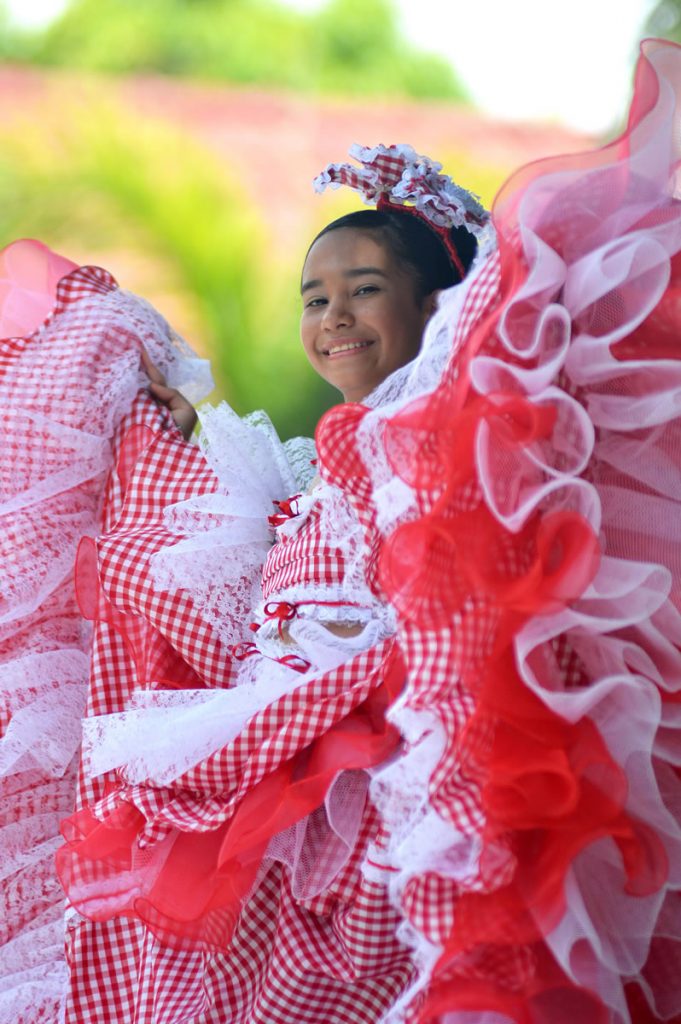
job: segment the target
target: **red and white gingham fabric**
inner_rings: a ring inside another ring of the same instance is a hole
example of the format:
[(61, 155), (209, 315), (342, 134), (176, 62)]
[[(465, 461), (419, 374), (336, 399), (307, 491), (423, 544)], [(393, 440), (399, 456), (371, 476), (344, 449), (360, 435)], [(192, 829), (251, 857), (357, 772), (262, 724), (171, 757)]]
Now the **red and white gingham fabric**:
[[(426, 711), (429, 716), (436, 716), (447, 741), (427, 784), (430, 806), (452, 826), (452, 835), (476, 836), (482, 842), (487, 822), (482, 800), (480, 774), (463, 759), (461, 739), (465, 737), (477, 704), (473, 693), (464, 681), (482, 675), (496, 641), (498, 624), (496, 610), (480, 601), (469, 601), (454, 618), (438, 628), (415, 624), (398, 616), (398, 641), (409, 674), (405, 706), (413, 712)], [(431, 872), (415, 875), (396, 899), (405, 919), (426, 939), (436, 946), (444, 942), (452, 930), (454, 910), (461, 886), (440, 875)], [(476, 329), (496, 310), (499, 299), (499, 261), (496, 253), (484, 264), (468, 292), (453, 332), (451, 354), (442, 378), (454, 381), (465, 376), (468, 361), (475, 354)], [(344, 462), (353, 466), (357, 475), (359, 458), (356, 446), (356, 424), (361, 414), (342, 407), (320, 426), (320, 464), (329, 481), (343, 487)], [(513, 986), (527, 975), (527, 949), (522, 946), (505, 951), (488, 950), (465, 968), (469, 975), (495, 976)], [(510, 867), (507, 856), (481, 861), (477, 871), (471, 863), (467, 885), (491, 892), (504, 884)], [(465, 483), (457, 497), (462, 510), (476, 508), (483, 499), (476, 481)], [(388, 878), (395, 869), (381, 854), (388, 838), (384, 832), (374, 846), (372, 866)], [(361, 517), (369, 543), (376, 544), (376, 522), (368, 505), (362, 511)], [(428, 513), (431, 495), (419, 495), (417, 517)], [(420, 994), (409, 1012), (416, 1014), (424, 994)], [(477, 742), (483, 746), (489, 738), (478, 733)], [(325, 457), (331, 456), (332, 472), (325, 465)], [(365, 492), (366, 480), (359, 485)]]
[[(679, 205), (670, 186), (681, 93), (681, 49), (652, 40), (644, 44), (628, 132), (605, 149), (524, 169), (502, 190), (496, 208), (503, 271), (491, 260), (477, 279), (458, 323), (451, 361), (434, 393), (392, 407), (332, 410), (317, 430), (320, 464), (334, 467), (328, 478), (341, 486), (345, 462), (365, 462), (385, 536), (379, 578), (398, 615), (398, 638), (408, 671), (408, 685), (391, 715), (410, 741), (400, 758), (378, 770), (371, 787), (386, 825), (376, 857), (392, 873), (391, 895), (406, 919), (405, 933), (433, 970), (419, 1006), (411, 1005), (422, 1024), (488, 1015), (521, 1021), (647, 1022), (679, 1019), (681, 946), (678, 743), (668, 723), (678, 723), (678, 487), (678, 385)], [(649, 246), (659, 260), (649, 277), (643, 277), (638, 246)], [(660, 586), (639, 581), (660, 569)]]
[[(228, 954), (179, 954), (163, 949), (141, 924), (118, 919), (102, 924), (71, 918), (68, 929), (71, 982), (67, 1021), (245, 1021), (353, 1022), (379, 1020), (414, 973), (409, 955), (395, 937), (396, 917), (381, 886), (362, 881), (359, 870), (363, 853), (379, 825), (369, 805), (352, 857), (328, 890), (308, 902), (292, 898), (286, 870), (274, 864), (247, 903)], [(215, 480), (197, 449), (181, 441), (175, 432), (152, 427), (149, 404), (141, 397), (122, 427), (127, 433), (110, 486), (106, 521), (113, 528), (81, 556), (79, 574), (84, 592), (95, 569), (99, 579), (89, 711), (100, 714), (120, 711), (135, 688), (156, 685), (227, 686), (234, 675), (229, 655), (209, 625), (200, 619), (187, 594), (159, 592), (150, 580), (149, 557), (162, 546), (178, 539), (163, 526), (162, 513), (167, 505), (215, 488)], [(391, 644), (387, 641), (333, 670), (316, 676), (255, 715), (236, 739), (164, 789), (127, 785), (114, 775), (82, 780), (81, 794), (102, 818), (123, 800), (141, 809), (147, 823), (139, 840), (151, 844), (175, 828), (185, 832), (212, 830), (231, 817), (240, 800), (256, 784), (344, 718), (381, 684)], [(319, 536), (319, 517), (313, 513), (286, 544), (281, 564), (275, 550), (271, 578), (291, 577), (286, 564), (294, 563), (298, 580), (336, 582), (342, 575), (342, 555)]]
[[(33, 1024), (61, 1019), (65, 994), (66, 967), (63, 954), (63, 897), (54, 868), (54, 849), (60, 844), (59, 819), (72, 812), (76, 791), (79, 724), (86, 698), (89, 637), (75, 599), (72, 570), (80, 537), (98, 532), (102, 490), (112, 463), (113, 432), (119, 413), (130, 405), (139, 387), (139, 351), (144, 344), (167, 356), (172, 346), (167, 325), (143, 303), (120, 292), (111, 275), (97, 267), (70, 268), (68, 260), (53, 259), (65, 276), (49, 285), (43, 255), (48, 252), (40, 243), (23, 240), (4, 250), (3, 321), (28, 332), (22, 337), (0, 338), (0, 398), (5, 432), (0, 450), (0, 822), (0, 1021), (4, 1024)], [(148, 399), (145, 414), (155, 430), (170, 423)]]
[[(370, 148), (353, 145), (348, 152), (363, 165), (331, 163), (314, 181), (315, 188), (320, 192), (328, 185), (335, 187), (344, 185), (361, 194), (367, 203), (376, 203), (380, 210), (385, 203), (389, 207), (401, 206), (408, 211), (418, 210), (418, 215), (427, 219), (442, 238), (461, 274), (464, 272), (449, 234), (449, 227), (467, 222), (474, 232), (488, 221), (489, 215), (475, 196), (453, 182), (448, 176), (441, 174), (442, 165), (416, 153), (409, 145), (400, 144), (388, 146), (379, 145)], [(405, 207), (405, 202), (413, 203), (411, 207)]]
[(362, 162), (362, 167), (347, 163), (343, 164), (330, 164), (315, 181), (315, 187), (320, 190), (330, 183), (335, 187), (344, 185), (361, 194), (367, 203), (375, 203), (381, 195), (388, 194), (400, 181), (405, 168), (405, 157), (398, 147), (389, 147), (379, 146), (372, 150), (365, 150), (360, 147), (353, 147), (350, 155), (356, 155)]
[(313, 505), (309, 512), (306, 528), (298, 531), (290, 537), (282, 536), (270, 552), (263, 567), (262, 590), (264, 599), (292, 587), (304, 583), (331, 586), (342, 583), (345, 569), (343, 552), (331, 539), (324, 537), (318, 528), (321, 512), (319, 505)]
[(409, 956), (394, 938), (397, 916), (387, 904), (384, 887), (363, 882), (349, 903), (338, 903), (331, 913), (318, 914), (293, 900), (279, 864), (270, 869), (245, 907), (230, 953), (211, 956), (162, 948), (141, 924), (122, 919), (104, 923), (80, 922), (68, 930), (68, 956), (74, 968), (67, 1021), (80, 1024), (111, 1021), (120, 1024), (169, 1024), (188, 1020), (196, 1024), (290, 1024), (294, 1021), (303, 1024), (360, 1024), (381, 1019), (414, 974)]
[[(401, 621), (399, 629), (399, 642), (413, 686), (410, 707), (436, 709), (446, 726), (448, 749), (431, 780), (431, 797), (435, 806), (458, 828), (466, 832), (481, 832), (485, 823), (478, 781), (467, 776), (459, 760), (457, 738), (463, 733), (474, 707), (474, 699), (460, 680), (484, 664), (494, 637), (495, 618), (479, 603), (465, 608), (454, 621), (439, 630), (416, 628), (407, 621)], [(497, 307), (499, 295), (499, 255), (495, 252), (482, 266), (466, 297), (452, 334), (452, 352), (443, 375), (458, 377), (473, 353), (467, 350), (475, 329)], [(440, 913), (447, 917), (449, 910), (439, 901), (430, 899), (432, 888), (423, 893), (427, 904), (420, 907), (418, 913), (425, 919), (433, 920)], [(375, 520), (367, 507), (362, 516), (367, 536), (375, 547), (377, 542)], [(477, 486), (463, 489), (462, 500), (471, 508), (480, 502), (481, 496)], [(334, 466), (333, 482), (343, 486), (338, 467)], [(437, 793), (443, 786), (447, 788), (445, 799), (438, 802)], [(341, 436), (334, 436), (333, 445), (337, 451), (342, 445)], [(427, 511), (424, 505), (419, 507), (419, 515)], [(352, 448), (353, 442), (348, 437), (347, 444)]]
[[(396, 939), (399, 916), (389, 903), (384, 885), (363, 878), (360, 870), (369, 844), (375, 841), (381, 824), (369, 804), (350, 859), (326, 890), (310, 900), (294, 899), (286, 868), (275, 862), (262, 877), (244, 909), (229, 953), (180, 952), (162, 947), (140, 922), (120, 918), (105, 922), (89, 922), (70, 912), (66, 923), (70, 980), (66, 1022), (243, 1021), (247, 1024), (292, 1021), (338, 1024), (379, 1021), (415, 976), (410, 954)], [(167, 416), (142, 391), (121, 424), (114, 443), (115, 470), (107, 482), (103, 537), (83, 543), (76, 568), (80, 604), (94, 620), (91, 678), (87, 715), (107, 715), (124, 709), (134, 690), (151, 686), (222, 687), (232, 684), (235, 669), (229, 652), (184, 592), (160, 592), (151, 579), (148, 560), (158, 549), (177, 540), (163, 524), (163, 511), (169, 505), (215, 489), (217, 482), (197, 448), (183, 442)], [(122, 799), (140, 807), (147, 822), (141, 840), (151, 844), (174, 828), (187, 832), (213, 830), (229, 818), (252, 787), (348, 715), (381, 685), (393, 642), (386, 641), (333, 670), (318, 675), (257, 714), (236, 739), (162, 790), (130, 785), (114, 773), (94, 778), (81, 773), (78, 798), (103, 816)], [(343, 553), (319, 533), (319, 514), (313, 509), (303, 528), (270, 554), (264, 586), (266, 597), (300, 582), (334, 585), (343, 579)], [(104, 270), (72, 273), (61, 301), (82, 306), (82, 317), (69, 329), (96, 335), (97, 322), (88, 323), (89, 296), (108, 293), (116, 286)], [(379, 538), (370, 512), (351, 494), (367, 534), (369, 574), (373, 588)], [(448, 646), (433, 636), (432, 648), (421, 645), (422, 671), (436, 674)], [(57, 373), (51, 377), (51, 400), (77, 401)], [(85, 374), (96, 360), (88, 359), (81, 369)]]
[[(418, 716), (444, 741), (420, 794), (419, 812), (449, 834), (434, 854), (452, 850), (451, 837), (477, 840), (479, 854), (456, 872), (419, 849), (404, 870), (405, 887), (386, 888), (404, 866), (389, 830), (387, 801), (379, 812), (368, 802), (351, 856), (326, 889), (310, 900), (294, 896), (288, 868), (267, 859), (245, 904), (229, 949), (219, 954), (166, 948), (138, 921), (114, 917), (106, 923), (68, 917), (68, 950), (72, 976), (66, 1024), (95, 1021), (286, 1024), (377, 1024), (416, 978), (410, 951), (396, 939), (399, 924), (422, 954), (441, 942), (446, 951), (405, 1017), (412, 1022), (424, 1007), (427, 1021), (448, 1020), (452, 1007), (554, 1022), (551, 998), (561, 1020), (582, 1015), (591, 1022), (629, 1018), (627, 1007), (645, 1006), (622, 992), (622, 1013), (611, 1012), (607, 988), (614, 972), (605, 959), (588, 961), (587, 945), (626, 951), (627, 935), (600, 933), (579, 888), (579, 857), (614, 837), (611, 853), (621, 853), (632, 887), (621, 899), (656, 896), (666, 879), (665, 849), (655, 828), (663, 810), (670, 837), (673, 824), (651, 768), (651, 822), (624, 806), (642, 779), (626, 794), (628, 765), (618, 762), (587, 713), (564, 720), (525, 688), (512, 656), (519, 623), (551, 607), (537, 591), (508, 599), (507, 583), (525, 572), (522, 530), (516, 547), (502, 542), (485, 554), (497, 574), (467, 577), (472, 586), (451, 619), (437, 627), (424, 616), (400, 616), (401, 592), (380, 565), (371, 583), (394, 596), (399, 624), (398, 635), (297, 686), (253, 716), (235, 739), (163, 788), (127, 783), (125, 767), (115, 776), (82, 780), (81, 795), (103, 820), (123, 802), (142, 810), (141, 848), (176, 832), (196, 840), (231, 818), (256, 786), (332, 730), (387, 682), (388, 665), (406, 665), (407, 685), (400, 706), (390, 709), (407, 734)], [(123, 427), (127, 434), (108, 493), (107, 534), (95, 545), (83, 545), (78, 572), (80, 599), (95, 618), (91, 713), (117, 712), (138, 687), (226, 687), (234, 680), (231, 656), (185, 594), (161, 593), (149, 577), (149, 557), (176, 539), (163, 524), (163, 508), (216, 486), (199, 453), (182, 442), (148, 398), (139, 396)], [(270, 598), (281, 583), (336, 581), (343, 562), (315, 533), (321, 520), (311, 515), (268, 581)], [(491, 259), (474, 282), (458, 321), (445, 384), (464, 376), (484, 319), (498, 307), (499, 264)], [(437, 507), (441, 536), (466, 513), (489, 512), (475, 483), (474, 459), (463, 466), (469, 478), (458, 488), (453, 458), (446, 484), (414, 485), (417, 526)], [(346, 416), (346, 444), (326, 453), (333, 468), (327, 478), (352, 492), (373, 558), (381, 562), (376, 521), (366, 506), (368, 472), (362, 482), (358, 453), (351, 448), (358, 417), (370, 412), (354, 407), (327, 421), (338, 433)], [(526, 771), (526, 748), (535, 745), (541, 766), (560, 753), (574, 785), (564, 808), (542, 805), (546, 788), (515, 783)], [(667, 891), (671, 898), (649, 930), (651, 986), (679, 960), (678, 950), (656, 957), (655, 943), (678, 939), (678, 881)], [(574, 960), (548, 945), (576, 905)], [(567, 853), (557, 869), (547, 856), (538, 871), (533, 857), (544, 833), (560, 836), (549, 852)], [(482, 796), (497, 723), (497, 800)], [(458, 424), (471, 409), (482, 423), (485, 395), (466, 393), (466, 409), (448, 405)], [(556, 664), (569, 688), (578, 676), (578, 662), (558, 645)], [(581, 813), (582, 757), (598, 784), (582, 788), (594, 820)], [(659, 776), (670, 792), (677, 779), (668, 753)], [(672, 1019), (677, 1007), (665, 1014), (642, 1008), (640, 1020)], [(407, 746), (383, 771), (409, 763)], [(511, 531), (498, 517), (493, 528), (508, 539)], [(591, 909), (601, 910), (603, 894), (591, 892)], [(623, 984), (642, 981), (618, 966)], [(322, 476), (325, 471), (324, 426), (320, 438)], [(435, 411), (423, 402), (412, 420)], [(383, 539), (387, 552), (402, 523)], [(607, 783), (612, 778), (623, 792), (610, 796)], [(579, 979), (582, 957), (593, 976)], [(656, 696), (668, 703), (669, 691), (660, 688)], [(454, 388), (444, 390), (444, 398), (460, 397)], [(565, 990), (569, 1008), (558, 1005)]]

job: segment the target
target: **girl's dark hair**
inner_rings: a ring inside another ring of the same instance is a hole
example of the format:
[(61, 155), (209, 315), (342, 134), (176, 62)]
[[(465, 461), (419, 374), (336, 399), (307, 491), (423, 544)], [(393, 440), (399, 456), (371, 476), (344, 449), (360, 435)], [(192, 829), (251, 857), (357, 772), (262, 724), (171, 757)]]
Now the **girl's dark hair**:
[[(417, 297), (419, 301), (433, 291), (449, 287), (461, 281), (461, 275), (452, 262), (441, 237), (420, 218), (411, 214), (391, 211), (370, 209), (355, 211), (336, 219), (320, 231), (311, 244), (310, 249), (318, 239), (332, 231), (347, 228), (381, 233), (397, 261), (411, 271), (417, 286)], [(451, 228), (451, 236), (463, 268), (468, 271), (477, 250), (477, 241), (465, 227)]]

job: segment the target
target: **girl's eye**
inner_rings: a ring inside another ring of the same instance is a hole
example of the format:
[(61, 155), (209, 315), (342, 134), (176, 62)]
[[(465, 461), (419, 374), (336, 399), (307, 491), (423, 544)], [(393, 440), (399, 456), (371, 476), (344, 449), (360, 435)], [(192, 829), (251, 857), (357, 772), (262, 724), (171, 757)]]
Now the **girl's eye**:
[(313, 308), (321, 306), (326, 304), (327, 300), (323, 297), (314, 297), (307, 301), (304, 308)]
[(378, 286), (372, 284), (368, 284), (362, 286), (357, 289), (355, 294), (359, 295), (375, 293), (379, 290)]

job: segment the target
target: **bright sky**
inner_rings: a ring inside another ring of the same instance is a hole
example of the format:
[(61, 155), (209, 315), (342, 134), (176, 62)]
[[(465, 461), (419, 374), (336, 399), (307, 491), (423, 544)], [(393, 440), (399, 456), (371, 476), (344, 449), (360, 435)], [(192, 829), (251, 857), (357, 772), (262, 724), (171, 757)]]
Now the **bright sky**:
[(15, 22), (21, 25), (30, 26), (43, 24), (58, 14), (66, 5), (66, 0), (4, 0), (4, 4)]
[[(631, 81), (631, 68), (645, 18), (654, 0), (500, 0), (396, 0), (407, 36), (416, 44), (448, 56), (480, 109), (505, 118), (555, 120), (589, 132), (606, 132), (626, 111)], [(66, 0), (6, 0), (15, 20), (23, 24), (38, 24), (57, 14)], [(321, 6), (322, 0), (284, 0), (301, 10)]]
[(423, 47), (429, 46), (448, 56), (480, 108), (505, 118), (556, 120), (590, 132), (607, 131), (627, 109), (633, 65), (646, 18), (654, 0), (447, 0), (400, 0), (403, 23), (410, 38)]

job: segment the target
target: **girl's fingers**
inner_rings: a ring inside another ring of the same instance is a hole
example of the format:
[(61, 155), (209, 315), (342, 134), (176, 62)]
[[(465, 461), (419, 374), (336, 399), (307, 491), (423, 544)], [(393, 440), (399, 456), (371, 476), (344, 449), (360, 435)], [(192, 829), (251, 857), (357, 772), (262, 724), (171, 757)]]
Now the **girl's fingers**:
[(150, 380), (154, 384), (165, 386), (165, 380), (164, 376), (151, 360), (149, 355), (144, 347), (142, 346), (140, 356), (142, 365)]
[(169, 388), (165, 383), (152, 380), (150, 380), (149, 389), (159, 398), (163, 400), (167, 400), (177, 393), (175, 389)]
[(189, 439), (197, 420), (196, 412), (191, 404), (177, 389), (171, 388), (166, 385), (164, 376), (151, 360), (146, 350), (142, 348), (140, 355), (142, 365), (149, 378), (149, 389), (154, 399), (167, 408), (171, 414), (173, 419), (185, 438)]
[(177, 389), (170, 388), (167, 386), (151, 381), (149, 388), (155, 398), (172, 412), (185, 410), (193, 412), (193, 407)]

